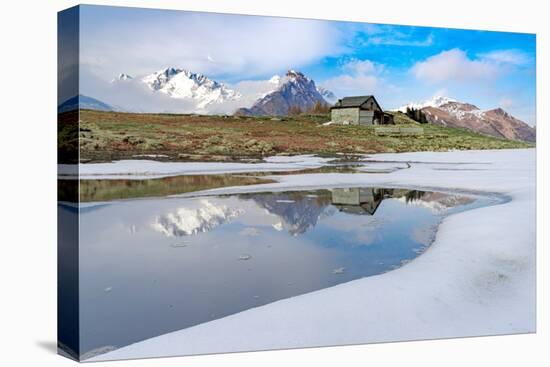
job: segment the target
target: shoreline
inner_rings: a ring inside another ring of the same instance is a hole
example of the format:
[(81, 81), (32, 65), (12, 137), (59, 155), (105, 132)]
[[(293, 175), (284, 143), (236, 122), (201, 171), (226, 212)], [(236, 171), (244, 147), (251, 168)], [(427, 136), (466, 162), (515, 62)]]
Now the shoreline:
[[(511, 197), (511, 201), (497, 205), (475, 209), (446, 217), (440, 225), (434, 242), (424, 254), (402, 268), (380, 275), (364, 278), (244, 311), (227, 317), (142, 341), (93, 358), (88, 361), (213, 353), (413, 340), (534, 332), (535, 328), (535, 170), (534, 149), (525, 150), (434, 153), (410, 153), (373, 155), (378, 160), (429, 162), (412, 164), (411, 168), (381, 175), (367, 174), (318, 174), (278, 176), (278, 183), (262, 185), (262, 189), (278, 189), (319, 184), (329, 176), (332, 185), (362, 185), (434, 187), (497, 193)], [(470, 163), (471, 171), (454, 171), (451, 162)], [(214, 189), (204, 193), (214, 194), (224, 189)]]

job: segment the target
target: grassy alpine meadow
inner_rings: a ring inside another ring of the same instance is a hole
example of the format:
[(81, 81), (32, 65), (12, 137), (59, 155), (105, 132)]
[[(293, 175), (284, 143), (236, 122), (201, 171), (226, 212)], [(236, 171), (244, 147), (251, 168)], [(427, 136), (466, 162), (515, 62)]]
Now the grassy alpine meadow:
[(225, 161), (256, 160), (266, 156), (280, 154), (304, 154), (333, 155), (337, 153), (365, 153), (494, 149), (525, 148), (535, 146), (525, 142), (495, 138), (463, 129), (450, 128), (427, 123), (420, 124), (401, 113), (394, 113), (396, 126), (414, 126), (423, 128), (423, 134), (416, 135), (398, 134), (377, 134), (375, 126), (343, 125), (322, 125), (331, 119), (328, 114), (275, 117), (215, 116), (184, 114), (152, 114), (108, 112), (81, 109), (79, 135), (81, 161), (107, 161), (121, 159), (151, 159), (177, 161)]

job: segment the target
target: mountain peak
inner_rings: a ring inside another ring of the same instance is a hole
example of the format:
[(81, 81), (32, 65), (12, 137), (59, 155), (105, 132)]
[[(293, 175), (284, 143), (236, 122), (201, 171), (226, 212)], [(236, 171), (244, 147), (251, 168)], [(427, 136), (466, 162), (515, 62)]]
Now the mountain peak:
[[(298, 71), (292, 70), (288, 70), (283, 78), (276, 75), (269, 79), (269, 83), (275, 84), (275, 89), (256, 101), (251, 108), (241, 108), (235, 113), (246, 115), (287, 115), (291, 109), (296, 107), (303, 111), (311, 110), (318, 102), (322, 104), (327, 104), (327, 102), (321, 94), (314, 81)], [(324, 90), (327, 94), (332, 92)]]
[(185, 70), (177, 68), (172, 67), (168, 67), (166, 68), (161, 70), (157, 72), (165, 75), (170, 76), (177, 74)]
[(432, 99), (426, 102), (425, 103), (429, 104), (434, 107), (439, 107), (449, 103), (459, 102), (457, 100), (444, 96), (434, 96)]
[(321, 86), (317, 86), (317, 90), (321, 95), (328, 103), (333, 104), (338, 100), (337, 96), (331, 91)]
[(124, 73), (120, 73), (119, 75), (111, 80), (111, 83), (114, 83), (118, 81), (124, 81), (131, 80), (134, 78), (128, 74)]
[(411, 102), (398, 108), (397, 110), (405, 113), (407, 108), (413, 108), (418, 110), (427, 107), (433, 107), (438, 108), (445, 105), (449, 103), (460, 103), (456, 100), (445, 96), (437, 95), (430, 99), (423, 102)]
[(406, 108), (412, 108), (423, 111), (427, 120), (431, 123), (451, 127), (469, 129), (484, 134), (502, 138), (534, 142), (536, 138), (536, 134), (535, 130), (524, 122), (517, 119), (501, 108), (497, 108), (490, 110), (482, 110), (473, 104), (461, 102), (447, 97), (437, 96), (423, 103), (413, 103), (400, 107), (399, 111), (406, 112)]
[(124, 80), (133, 79), (133, 77), (128, 74), (124, 73), (120, 73), (118, 77), (119, 80)]
[(241, 94), (227, 87), (222, 83), (210, 79), (202, 74), (179, 68), (169, 67), (153, 73), (142, 78), (141, 81), (147, 85), (151, 90), (165, 94), (172, 98), (181, 99), (194, 99), (198, 101), (197, 107), (202, 110), (208, 105), (214, 103), (222, 103), (228, 100), (235, 100), (240, 98)]
[(510, 115), (505, 110), (500, 107), (499, 107), (492, 110), (490, 111), (496, 114), (502, 116), (507, 117)]
[(271, 77), (268, 81), (269, 83), (279, 85), (281, 81), (281, 77), (279, 75), (275, 75)]
[(287, 71), (286, 75), (288, 78), (299, 79), (307, 79), (304, 74), (298, 71), (292, 70), (292, 69)]

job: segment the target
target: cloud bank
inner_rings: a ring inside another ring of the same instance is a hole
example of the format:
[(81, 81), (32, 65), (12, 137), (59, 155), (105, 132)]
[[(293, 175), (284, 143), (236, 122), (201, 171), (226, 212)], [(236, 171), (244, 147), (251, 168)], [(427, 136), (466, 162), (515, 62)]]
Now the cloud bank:
[(283, 71), (290, 67), (299, 68), (329, 55), (336, 55), (344, 50), (340, 45), (342, 34), (331, 22), (325, 21), (233, 15), (163, 11), (162, 17), (154, 16), (154, 12), (145, 13), (139, 20), (139, 26), (130, 24), (124, 18), (105, 15), (100, 28), (91, 23), (82, 33), (81, 61), (92, 71), (106, 79), (123, 72), (133, 75), (144, 74), (170, 66), (179, 67), (208, 75), (215, 78), (221, 78), (232, 75), (239, 75), (241, 79), (268, 75)]
[(446, 82), (458, 82), (462, 83), (491, 81), (508, 72), (514, 67), (524, 66), (530, 64), (530, 58), (522, 52), (515, 50), (497, 50), (486, 53), (479, 54), (476, 58), (470, 58), (462, 49), (454, 48), (456, 49), (447, 50), (416, 63), (411, 70), (417, 79), (424, 81), (433, 83)]
[(484, 59), (478, 60), (469, 58), (464, 51), (457, 49), (451, 49), (430, 57), (423, 61), (416, 63), (411, 70), (417, 79), (433, 83), (445, 82), (449, 81), (454, 82), (468, 82), (484, 80), (494, 80), (497, 76), (499, 72), (497, 65)]
[(332, 91), (338, 96), (372, 94), (377, 90), (383, 81), (381, 77), (384, 70), (384, 66), (373, 62), (369, 60), (364, 60), (352, 59), (341, 66), (343, 73), (335, 77), (329, 79), (323, 82), (322, 86)]

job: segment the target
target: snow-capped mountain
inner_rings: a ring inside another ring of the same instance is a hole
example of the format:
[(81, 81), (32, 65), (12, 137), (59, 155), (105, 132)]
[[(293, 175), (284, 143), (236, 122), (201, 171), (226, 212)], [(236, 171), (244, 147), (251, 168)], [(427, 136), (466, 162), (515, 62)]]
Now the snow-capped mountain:
[(162, 93), (172, 98), (179, 99), (191, 99), (196, 101), (198, 109), (203, 109), (212, 104), (219, 104), (224, 102), (237, 100), (241, 98), (241, 94), (223, 84), (210, 79), (204, 75), (199, 73), (194, 73), (187, 70), (170, 67), (153, 73), (142, 78), (141, 81), (147, 85), (152, 91)]
[(463, 205), (471, 204), (474, 200), (474, 198), (462, 195), (456, 195), (434, 192), (425, 192), (421, 197), (409, 198), (406, 195), (395, 199), (397, 200), (406, 203), (407, 205), (421, 207), (428, 209), (434, 214), (441, 214), (452, 208)]
[(210, 78), (206, 75), (179, 68), (169, 67), (149, 74), (141, 75), (133, 75), (126, 73), (121, 73), (111, 79), (110, 82), (100, 81), (94, 84), (94, 88), (85, 90), (85, 94), (97, 96), (112, 106), (122, 106), (116, 110), (139, 112), (218, 114), (231, 114), (238, 110), (244, 114), (287, 114), (291, 106), (299, 107), (303, 111), (310, 109), (318, 102), (327, 104), (336, 98), (333, 93), (321, 87), (317, 87), (314, 81), (295, 71), (290, 71), (284, 76), (274, 75), (271, 79), (259, 80), (244, 80), (228, 85)]
[(113, 78), (111, 82), (114, 83), (118, 81), (123, 81), (132, 80), (133, 78), (133, 77), (125, 73), (120, 73), (117, 77)]
[(331, 91), (323, 87), (319, 86), (317, 86), (317, 90), (325, 100), (326, 101), (331, 104), (332, 104), (336, 103), (338, 99), (336, 95)]
[(425, 115), (429, 122), (445, 126), (469, 129), (484, 134), (502, 138), (527, 141), (532, 142), (536, 140), (536, 130), (524, 122), (512, 116), (501, 108), (497, 108), (488, 110), (482, 110), (473, 104), (461, 102), (447, 97), (438, 96), (428, 101), (420, 103), (410, 103), (397, 109), (405, 113), (407, 107), (421, 110)]
[(272, 90), (276, 90), (282, 83), (282, 77), (278, 75), (275, 75), (269, 79), (268, 82), (269, 83), (273, 85), (274, 85), (274, 89)]
[[(282, 77), (279, 75), (274, 75), (267, 81), (268, 85), (268, 91), (263, 94), (266, 95), (277, 90), (279, 88), (286, 82), (289, 80), (288, 73), (287, 76)], [(324, 99), (327, 102), (332, 104), (336, 102), (338, 98), (336, 96), (333, 92), (321, 86), (316, 86), (316, 88), (319, 93)]]
[(429, 100), (422, 102), (411, 102), (398, 108), (397, 111), (406, 112), (407, 108), (413, 108), (418, 110), (427, 107), (434, 107), (438, 108), (448, 103), (457, 102), (457, 101), (448, 97), (442, 96), (435, 96)]
[[(249, 115), (287, 115), (291, 107), (297, 107), (304, 111), (311, 109), (317, 102), (328, 104), (319, 91), (313, 80), (307, 77), (302, 73), (290, 69), (284, 77), (274, 76), (269, 80), (269, 84), (273, 86), (273, 90), (267, 93), (260, 98), (249, 108), (242, 108), (237, 110), (236, 114)], [(325, 90), (325, 93), (330, 92)]]

